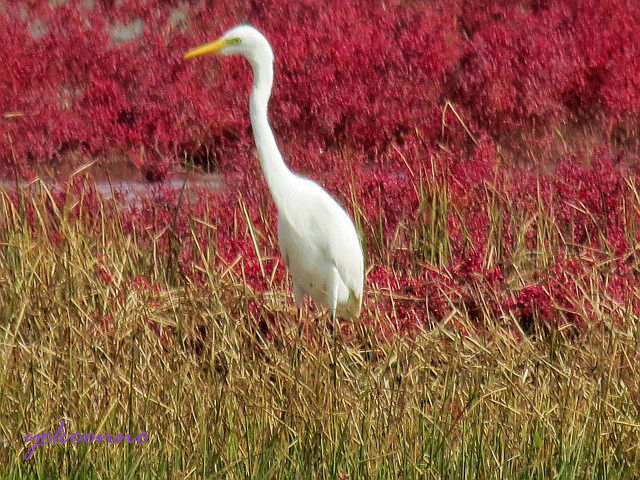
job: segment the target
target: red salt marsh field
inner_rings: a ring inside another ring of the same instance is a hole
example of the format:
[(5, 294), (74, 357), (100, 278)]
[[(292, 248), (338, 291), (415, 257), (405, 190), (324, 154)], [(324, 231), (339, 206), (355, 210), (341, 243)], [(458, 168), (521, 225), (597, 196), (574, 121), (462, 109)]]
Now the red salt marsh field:
[[(2, 176), (0, 204), (0, 462), (10, 478), (48, 477), (62, 470), (65, 477), (224, 478), (634, 478), (639, 465), (640, 422), (637, 345), (639, 219), (640, 5), (631, 1), (476, 1), (304, 2), (100, 1), (5, 1), (0, 1), (0, 170)], [(301, 340), (286, 271), (277, 250), (275, 211), (256, 158), (247, 107), (252, 71), (242, 59), (213, 57), (184, 63), (182, 54), (240, 22), (250, 22), (266, 33), (276, 53), (275, 84), (269, 117), (287, 164), (320, 183), (353, 215), (366, 255), (365, 299), (361, 318), (341, 325), (337, 359), (331, 352), (324, 313), (310, 304), (303, 317), (308, 326)], [(148, 431), (149, 442), (134, 450), (54, 445), (39, 447), (30, 463), (23, 461), (25, 433), (50, 431), (63, 420), (76, 432)]]

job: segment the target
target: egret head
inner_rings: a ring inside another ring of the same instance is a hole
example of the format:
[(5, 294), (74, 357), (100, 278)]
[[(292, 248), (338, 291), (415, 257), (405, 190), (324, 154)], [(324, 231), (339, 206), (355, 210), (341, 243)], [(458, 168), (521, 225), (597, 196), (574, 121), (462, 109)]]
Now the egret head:
[(235, 55), (243, 56), (253, 64), (266, 60), (273, 62), (273, 53), (267, 39), (255, 28), (250, 25), (238, 25), (225, 32), (220, 38), (213, 42), (202, 45), (187, 52), (182, 59), (189, 59), (206, 54)]

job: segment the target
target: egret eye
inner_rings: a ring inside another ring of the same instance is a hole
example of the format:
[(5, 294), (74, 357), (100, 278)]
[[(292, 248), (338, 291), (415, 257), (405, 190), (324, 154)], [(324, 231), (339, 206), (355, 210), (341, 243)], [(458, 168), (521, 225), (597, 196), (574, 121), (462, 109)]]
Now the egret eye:
[(241, 41), (240, 38), (232, 38), (228, 40), (227, 44), (230, 45), (236, 45), (240, 44)]

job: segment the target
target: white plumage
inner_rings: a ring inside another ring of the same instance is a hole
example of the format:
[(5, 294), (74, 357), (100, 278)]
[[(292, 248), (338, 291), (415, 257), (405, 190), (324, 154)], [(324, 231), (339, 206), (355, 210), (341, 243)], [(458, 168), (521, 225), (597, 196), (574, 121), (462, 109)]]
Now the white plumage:
[(226, 32), (220, 39), (192, 50), (185, 55), (185, 59), (209, 53), (244, 56), (253, 68), (254, 82), (250, 100), (250, 114), (253, 131), (262, 169), (278, 212), (278, 233), (280, 250), (292, 278), (296, 305), (301, 309), (305, 296), (310, 296), (315, 303), (328, 308), (332, 319), (336, 316), (347, 319), (359, 316), (362, 301), (364, 269), (363, 253), (353, 222), (343, 208), (320, 186), (311, 180), (295, 174), (288, 169), (284, 162), (269, 124), (267, 109), (273, 82), (273, 52), (267, 40), (258, 30), (248, 25), (240, 25)]

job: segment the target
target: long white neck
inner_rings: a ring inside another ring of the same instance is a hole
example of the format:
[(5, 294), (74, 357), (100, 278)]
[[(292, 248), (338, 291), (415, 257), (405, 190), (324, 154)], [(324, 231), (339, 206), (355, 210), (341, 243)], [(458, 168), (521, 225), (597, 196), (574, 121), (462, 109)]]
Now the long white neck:
[(250, 60), (253, 69), (254, 81), (250, 101), (250, 116), (256, 145), (262, 169), (273, 199), (280, 213), (285, 215), (285, 206), (291, 203), (286, 201), (285, 197), (291, 190), (292, 181), (295, 177), (285, 164), (276, 143), (273, 132), (269, 124), (267, 110), (273, 82), (273, 63), (269, 54), (265, 57), (258, 60)]

